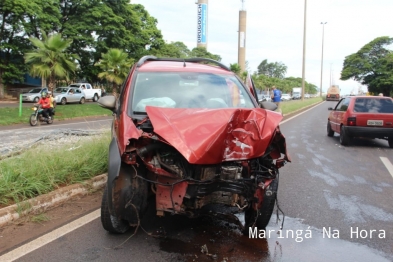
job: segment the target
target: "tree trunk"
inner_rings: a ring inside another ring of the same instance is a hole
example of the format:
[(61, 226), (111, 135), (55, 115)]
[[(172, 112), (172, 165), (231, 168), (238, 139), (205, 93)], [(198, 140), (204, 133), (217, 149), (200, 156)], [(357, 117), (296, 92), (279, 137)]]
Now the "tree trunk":
[(3, 72), (4, 71), (0, 70), (0, 99), (4, 99), (5, 95), (4, 85), (3, 83), (2, 76)]

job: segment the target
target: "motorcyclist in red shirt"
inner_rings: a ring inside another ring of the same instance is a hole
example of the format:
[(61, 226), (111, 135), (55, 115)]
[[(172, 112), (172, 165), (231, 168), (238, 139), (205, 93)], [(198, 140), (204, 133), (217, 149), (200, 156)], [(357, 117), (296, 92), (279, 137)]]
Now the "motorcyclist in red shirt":
[(41, 95), (41, 97), (37, 105), (41, 105), (42, 110), (43, 108), (42, 114), (44, 118), (48, 118), (48, 117), (50, 114), (50, 98), (48, 97), (46, 92), (42, 92)]

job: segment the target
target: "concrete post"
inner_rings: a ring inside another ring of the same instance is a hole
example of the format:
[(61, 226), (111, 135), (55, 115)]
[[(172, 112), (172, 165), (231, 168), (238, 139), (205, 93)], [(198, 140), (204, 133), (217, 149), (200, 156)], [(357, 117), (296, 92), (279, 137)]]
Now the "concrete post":
[(246, 20), (247, 12), (244, 10), (240, 10), (239, 13), (239, 21), (238, 40), (238, 65), (240, 66), (241, 72), (242, 73), (246, 70), (245, 65), (246, 42)]

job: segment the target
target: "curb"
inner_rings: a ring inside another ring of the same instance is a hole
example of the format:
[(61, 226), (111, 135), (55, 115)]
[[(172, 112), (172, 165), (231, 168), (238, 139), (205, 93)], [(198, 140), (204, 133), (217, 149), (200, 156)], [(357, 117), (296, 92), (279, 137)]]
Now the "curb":
[(23, 216), (33, 213), (39, 213), (44, 211), (49, 208), (60, 204), (75, 196), (88, 194), (92, 190), (96, 190), (104, 187), (107, 180), (107, 173), (105, 173), (79, 184), (75, 184), (61, 188), (47, 194), (43, 195), (0, 209), (0, 228), (6, 225), (10, 222), (18, 219)]

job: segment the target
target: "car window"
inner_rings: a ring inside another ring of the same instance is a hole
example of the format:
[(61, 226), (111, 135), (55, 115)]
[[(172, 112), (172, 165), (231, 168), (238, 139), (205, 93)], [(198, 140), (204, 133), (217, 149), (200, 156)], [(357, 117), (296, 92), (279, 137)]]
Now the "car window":
[(388, 98), (375, 98), (369, 97), (371, 98), (366, 97), (368, 98), (356, 98), (354, 108), (354, 112), (369, 113), (393, 113), (393, 100)]
[(226, 75), (202, 73), (174, 72), (139, 72), (134, 87), (131, 91), (132, 99), (129, 99), (132, 112), (146, 112), (144, 107), (149, 106), (187, 108), (196, 108), (200, 107), (207, 108), (251, 108), (255, 107), (250, 96), (237, 78), (233, 75)]
[(41, 92), (41, 88), (36, 88), (31, 90), (27, 93), (40, 93)]
[(340, 110), (342, 105), (344, 104), (344, 98), (339, 101), (341, 102), (338, 102), (335, 108), (334, 109), (334, 110), (339, 111), (343, 111), (341, 110)]
[(346, 98), (342, 101), (344, 102), (342, 103), (339, 110), (342, 111), (346, 111), (348, 108), (350, 102), (350, 98)]
[(79, 93), (81, 93), (81, 90), (80, 89), (76, 89), (75, 93), (81, 94)]

